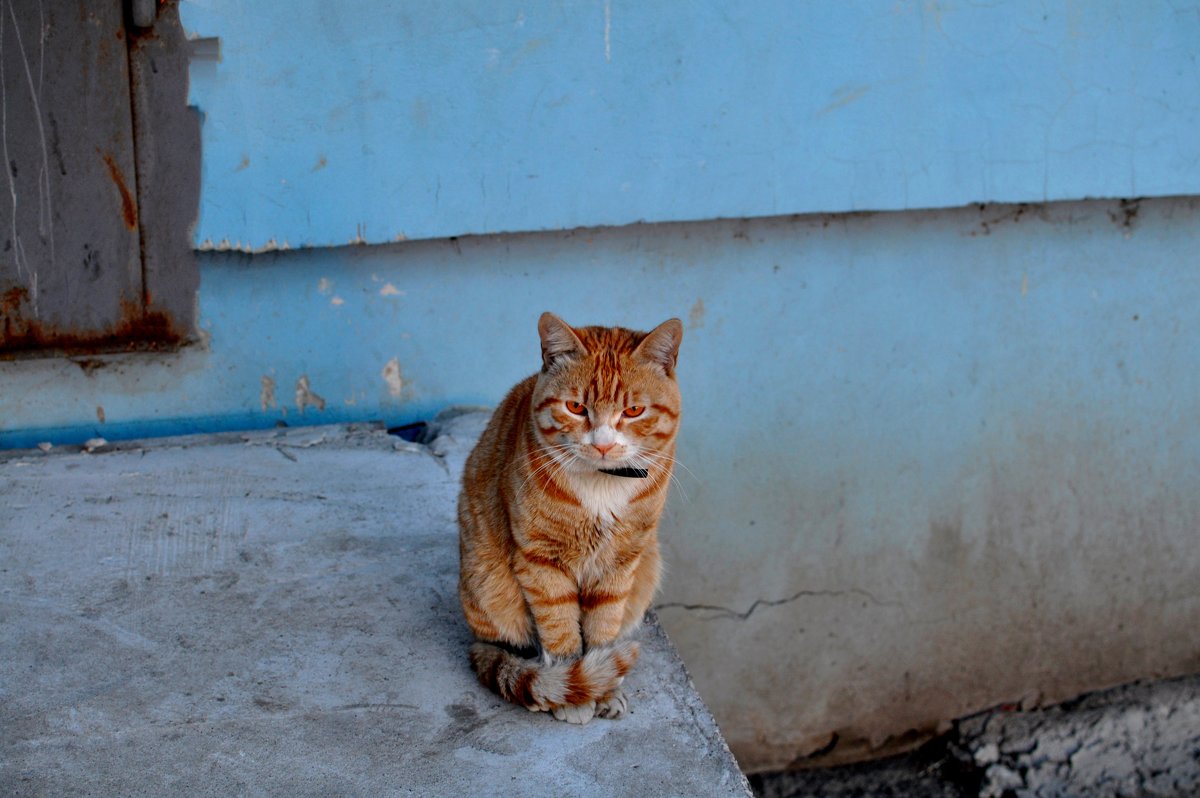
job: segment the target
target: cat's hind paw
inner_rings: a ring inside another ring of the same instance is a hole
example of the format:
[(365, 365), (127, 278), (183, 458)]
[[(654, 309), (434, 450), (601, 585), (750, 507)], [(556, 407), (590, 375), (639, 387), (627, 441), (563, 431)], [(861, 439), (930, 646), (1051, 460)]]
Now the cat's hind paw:
[(618, 688), (596, 702), (595, 717), (618, 719), (624, 716), (628, 710), (628, 700), (622, 689)]
[(596, 713), (596, 702), (590, 701), (583, 704), (555, 707), (552, 711), (553, 716), (558, 720), (579, 725), (586, 724)]

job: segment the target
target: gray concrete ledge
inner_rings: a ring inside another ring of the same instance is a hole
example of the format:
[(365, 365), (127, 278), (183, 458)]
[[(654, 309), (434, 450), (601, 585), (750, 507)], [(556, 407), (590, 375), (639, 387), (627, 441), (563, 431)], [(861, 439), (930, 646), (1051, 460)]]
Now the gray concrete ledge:
[(138, 442), (92, 453), (31, 451), (0, 455), (0, 795), (29, 795), (481, 795), (748, 795), (748, 787), (666, 636), (651, 618), (642, 631), (643, 657), (625, 684), (632, 702), (626, 719), (571, 726), (506, 704), (477, 685), (467, 665), (468, 634), (457, 607), (454, 505), (462, 460), (487, 416), (469, 413), (444, 417), (432, 446), (409, 444), (374, 428), (341, 426)]

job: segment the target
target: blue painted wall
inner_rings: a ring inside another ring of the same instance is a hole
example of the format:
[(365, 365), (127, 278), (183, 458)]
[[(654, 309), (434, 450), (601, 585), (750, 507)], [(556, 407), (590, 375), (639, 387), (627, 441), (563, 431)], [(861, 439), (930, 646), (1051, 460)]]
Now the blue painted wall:
[[(184, 2), (184, 22), (195, 35), (220, 37), (221, 59), (193, 63), (192, 97), (204, 115), (201, 212), (194, 238), (199, 249), (291, 249), (256, 255), (202, 251), (199, 314), (204, 343), (182, 353), (0, 363), (0, 446), (364, 419), (397, 424), (428, 418), (449, 403), (491, 403), (538, 364), (535, 317), (550, 308), (572, 321), (648, 327), (674, 314), (687, 322), (680, 369), (686, 404), (682, 478), (662, 530), (670, 566), (660, 613), (745, 767), (779, 767), (838, 738), (840, 755), (853, 756), (984, 706), (1034, 695), (1050, 700), (1121, 680), (1200, 670), (1195, 643), (1177, 631), (1200, 624), (1200, 497), (1198, 274), (1200, 195), (1200, 3), (774, 3), (725, 7), (630, 3), (442, 4), (263, 4)], [(1125, 203), (1085, 198), (1190, 195)], [(992, 200), (1060, 203), (955, 207)]]
[(183, 2), (182, 22), (193, 35), (220, 38), (221, 61), (197, 63), (192, 71), (191, 99), (204, 113), (203, 194), (196, 243), (205, 248), (267, 249), (649, 222), (824, 212), (950, 207), (973, 203), (1193, 194), (1200, 189), (1200, 12), (1195, 4), (1138, 0), (1083, 3), (861, 2), (649, 3), (632, 0), (497, 2), (458, 0), (436, 4), (366, 0), (336, 14), (323, 2), (251, 3), (241, 0)]

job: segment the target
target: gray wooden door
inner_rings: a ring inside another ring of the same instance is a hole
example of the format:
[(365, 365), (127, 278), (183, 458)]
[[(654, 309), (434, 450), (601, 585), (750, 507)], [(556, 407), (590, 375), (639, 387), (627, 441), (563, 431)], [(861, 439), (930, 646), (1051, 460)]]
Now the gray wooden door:
[(5, 174), (0, 187), (0, 353), (110, 349), (145, 335), (147, 298), (142, 266), (127, 34), (121, 2), (77, 0), (0, 0), (0, 136)]

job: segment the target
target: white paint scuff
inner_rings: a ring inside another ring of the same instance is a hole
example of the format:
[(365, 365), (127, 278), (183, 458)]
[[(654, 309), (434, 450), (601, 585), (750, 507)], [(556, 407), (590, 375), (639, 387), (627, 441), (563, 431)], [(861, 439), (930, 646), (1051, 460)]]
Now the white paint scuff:
[(307, 375), (302, 375), (297, 381), (295, 391), (296, 402), (299, 412), (303, 414), (306, 408), (311, 406), (316, 408), (321, 411), (325, 410), (326, 403), (325, 399), (311, 390), (310, 382)]
[(383, 297), (392, 296), (404, 296), (405, 292), (399, 289), (388, 281), (379, 291), (379, 295)]
[(404, 387), (404, 383), (399, 361), (397, 357), (393, 357), (386, 364), (381, 372), (381, 375), (387, 385), (390, 396), (397, 399), (401, 397)]
[(261, 376), (260, 404), (261, 408), (264, 412), (276, 406), (276, 399), (275, 392), (276, 384), (273, 378), (268, 375)]

